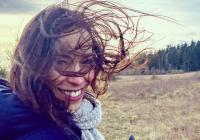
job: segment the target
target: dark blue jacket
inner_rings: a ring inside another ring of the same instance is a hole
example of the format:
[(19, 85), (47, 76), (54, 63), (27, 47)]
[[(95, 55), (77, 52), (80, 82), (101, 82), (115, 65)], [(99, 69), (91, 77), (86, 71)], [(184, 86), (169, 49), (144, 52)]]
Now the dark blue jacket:
[(80, 140), (81, 134), (81, 132), (79, 128), (72, 122), (71, 127), (70, 125), (71, 130), (76, 133), (71, 134), (73, 133), (66, 131), (65, 132), (57, 126), (54, 122), (44, 115), (37, 114), (28, 107), (26, 106), (21, 102), (16, 94), (12, 92), (8, 85), (7, 87), (7, 83), (4, 79), (0, 79), (0, 140)]

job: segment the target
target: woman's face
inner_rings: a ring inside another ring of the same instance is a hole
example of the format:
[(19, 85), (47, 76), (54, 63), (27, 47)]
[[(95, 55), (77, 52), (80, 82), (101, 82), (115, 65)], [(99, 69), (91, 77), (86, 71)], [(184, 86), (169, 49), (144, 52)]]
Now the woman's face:
[[(86, 89), (94, 78), (94, 69), (91, 69), (82, 75), (74, 75), (77, 73), (83, 70), (87, 67), (88, 67), (93, 63), (92, 50), (92, 41), (87, 39), (89, 39), (89, 33), (84, 30), (83, 30), (81, 31), (80, 31), (64, 37), (61, 37), (55, 44), (56, 52), (56, 56), (54, 60), (53, 65), (51, 69), (49, 75), (49, 79), (50, 77), (52, 87), (51, 87), (56, 98), (60, 100), (65, 101), (68, 105), (69, 103), (68, 111), (73, 112), (77, 110), (80, 106)], [(63, 75), (58, 71), (61, 70), (65, 70), (70, 73), (75, 73), (67, 76)]]

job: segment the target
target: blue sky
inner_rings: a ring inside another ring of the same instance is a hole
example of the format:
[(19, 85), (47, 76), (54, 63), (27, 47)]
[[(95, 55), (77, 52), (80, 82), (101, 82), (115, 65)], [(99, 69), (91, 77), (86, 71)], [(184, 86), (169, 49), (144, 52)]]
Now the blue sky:
[[(176, 23), (169, 22), (155, 18), (149, 17), (151, 18), (144, 18), (140, 24), (141, 27), (144, 27), (148, 30), (154, 33), (154, 35), (148, 47), (153, 47), (157, 49), (166, 47), (167, 44), (174, 44), (186, 42), (190, 42), (192, 40), (196, 40), (200, 39), (200, 13), (199, 15), (200, 10), (199, 6), (200, 4), (200, 0), (113, 0), (131, 8), (150, 13), (168, 16), (176, 20), (180, 24), (174, 24)], [(0, 46), (13, 46), (19, 35), (24, 26), (31, 17), (36, 13), (47, 6), (52, 3), (58, 2), (61, 0), (5, 0), (0, 0), (0, 16), (1, 20), (0, 25)]]

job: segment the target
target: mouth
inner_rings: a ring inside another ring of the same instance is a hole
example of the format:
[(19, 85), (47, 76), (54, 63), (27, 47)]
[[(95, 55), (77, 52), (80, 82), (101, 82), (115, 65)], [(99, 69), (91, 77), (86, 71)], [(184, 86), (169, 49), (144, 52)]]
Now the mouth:
[(58, 89), (66, 98), (67, 99), (71, 101), (76, 101), (82, 98), (84, 94), (83, 89), (77, 90), (67, 90), (58, 88)]

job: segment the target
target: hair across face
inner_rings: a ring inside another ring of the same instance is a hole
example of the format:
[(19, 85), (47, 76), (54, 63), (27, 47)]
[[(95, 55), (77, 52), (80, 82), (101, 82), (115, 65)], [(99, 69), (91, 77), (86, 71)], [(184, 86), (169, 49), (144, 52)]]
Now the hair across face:
[[(132, 10), (110, 2), (93, 0), (89, 0), (82, 3), (69, 5), (65, 7), (61, 4), (50, 6), (40, 12), (26, 25), (15, 50), (12, 61), (12, 65), (10, 71), (10, 85), (18, 94), (23, 101), (39, 111), (47, 112), (51, 117), (61, 124), (65, 124), (65, 118), (63, 114), (67, 108), (66, 103), (57, 99), (49, 85), (49, 73), (51, 73), (52, 68), (59, 76), (72, 77), (83, 77), (89, 73), (93, 72), (93, 77), (89, 78), (89, 84), (94, 92), (97, 96), (104, 93), (107, 89), (107, 85), (108, 80), (113, 73), (119, 72), (129, 66), (134, 59), (136, 55), (131, 56), (131, 49), (140, 43), (148, 39), (143, 37), (144, 30), (139, 30), (136, 20), (148, 14), (138, 11)], [(133, 13), (131, 16), (127, 15), (128, 11)], [(69, 7), (76, 7), (72, 9)]]
[(57, 40), (55, 44), (55, 55), (53, 60), (53, 64), (49, 73), (49, 81), (51, 84), (50, 86), (56, 98), (68, 104), (68, 111), (73, 112), (80, 107), (80, 105), (87, 88), (93, 80), (94, 78), (95, 64), (95, 56), (92, 50), (92, 42), (90, 38), (90, 36), (88, 32), (84, 30), (80, 30), (75, 33), (67, 36), (62, 37)]
[[(68, 36), (59, 38), (56, 42), (55, 45), (54, 65), (54, 68), (63, 75), (68, 76), (83, 76), (92, 70), (95, 70), (97, 57), (94, 51), (92, 50), (93, 46), (92, 41), (88, 32), (80, 29), (80, 30), (74, 32), (77, 32)], [(78, 65), (79, 68), (77, 70), (77, 65), (74, 65), (78, 62), (79, 62)]]

